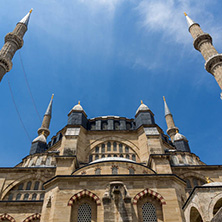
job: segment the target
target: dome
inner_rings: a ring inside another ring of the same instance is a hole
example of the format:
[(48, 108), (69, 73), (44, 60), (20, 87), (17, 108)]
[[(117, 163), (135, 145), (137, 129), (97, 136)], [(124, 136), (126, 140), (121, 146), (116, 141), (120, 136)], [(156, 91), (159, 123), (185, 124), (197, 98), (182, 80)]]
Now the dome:
[(148, 111), (149, 110), (148, 106), (143, 103), (143, 101), (141, 101), (141, 105), (139, 107), (136, 112), (136, 114), (140, 111)]
[(188, 141), (186, 137), (183, 135), (179, 133), (176, 133), (174, 137), (173, 142), (181, 140), (185, 140)]
[(42, 134), (40, 135), (34, 139), (32, 143), (37, 142), (41, 142), (46, 143), (46, 137)]
[(216, 186), (222, 186), (222, 182), (210, 182), (212, 183), (207, 183), (202, 186), (213, 186), (211, 187)]
[(89, 162), (91, 163), (89, 164), (102, 162), (109, 161), (122, 161), (131, 162), (135, 163), (135, 161), (121, 157), (104, 157), (106, 158), (102, 158), (92, 161), (93, 162)]
[(83, 109), (81, 105), (80, 104), (79, 102), (78, 104), (73, 107), (72, 110), (79, 111), (83, 111)]

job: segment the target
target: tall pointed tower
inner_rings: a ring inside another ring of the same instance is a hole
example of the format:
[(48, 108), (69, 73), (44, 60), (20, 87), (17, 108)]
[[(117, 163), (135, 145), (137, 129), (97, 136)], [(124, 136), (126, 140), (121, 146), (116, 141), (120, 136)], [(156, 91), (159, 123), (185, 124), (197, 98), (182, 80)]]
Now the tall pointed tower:
[(32, 145), (30, 150), (30, 154), (39, 153), (40, 153), (46, 150), (47, 146), (46, 140), (50, 133), (50, 132), (49, 128), (51, 119), (52, 111), (52, 105), (54, 94), (53, 94), (44, 116), (43, 119), (41, 127), (38, 130), (38, 137), (37, 137), (33, 140)]
[(205, 69), (210, 73), (213, 75), (221, 89), (222, 89), (222, 54), (219, 54), (212, 44), (212, 37), (208, 34), (203, 32), (199, 25), (200, 24), (195, 23), (186, 13), (184, 13), (186, 17), (188, 25), (189, 31), (191, 34), (194, 40), (193, 44), (195, 49), (201, 52), (206, 62), (205, 63)]
[(0, 81), (1, 81), (4, 75), (11, 70), (12, 66), (12, 59), (16, 51), (22, 47), (23, 45), (23, 37), (25, 34), (27, 30), (29, 20), (32, 9), (31, 9), (27, 15), (18, 23), (13, 31), (14, 32), (8, 33), (5, 37), (5, 43), (3, 47), (0, 51)]

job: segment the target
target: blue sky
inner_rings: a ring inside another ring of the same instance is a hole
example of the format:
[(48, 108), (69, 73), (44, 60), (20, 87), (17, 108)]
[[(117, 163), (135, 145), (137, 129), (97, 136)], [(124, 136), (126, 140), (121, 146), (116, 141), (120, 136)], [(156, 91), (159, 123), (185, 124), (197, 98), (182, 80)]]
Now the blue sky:
[[(52, 93), (54, 93), (53, 114), (50, 128), (51, 132), (49, 139), (67, 124), (67, 115), (72, 107), (80, 100), (83, 107), (89, 118), (104, 115), (115, 115), (133, 118), (141, 100), (150, 108), (155, 115), (156, 122), (166, 133), (162, 96), (165, 96), (170, 109), (173, 114), (176, 125), (189, 141), (192, 152), (199, 156), (201, 160), (208, 164), (221, 164), (222, 146), (221, 128), (222, 124), (220, 89), (212, 75), (206, 72), (204, 68), (204, 60), (199, 52), (193, 48), (192, 41), (183, 12), (186, 11), (192, 19), (199, 23), (204, 31), (211, 34), (215, 46), (219, 53), (222, 52), (222, 35), (221, 14), (222, 2), (214, 0), (141, 0), (78, 0), (72, 1), (62, 0), (58, 1), (52, 0), (43, 1), (31, 0), (1, 0), (0, 15), (0, 48), (4, 43), (4, 35), (13, 30), (17, 22), (32, 8), (34, 9), (30, 21), (28, 30), (24, 38), (24, 45), (20, 52), (35, 102), (42, 119)], [(13, 68), (3, 79), (0, 85), (0, 92), (1, 106), (0, 113), (1, 161), (0, 166), (13, 166), (20, 162), (29, 152), (31, 144), (21, 125), (11, 98), (8, 83), (9, 79), (14, 95), (17, 106), (29, 135), (32, 141), (37, 135), (37, 131), (41, 124), (33, 106), (26, 84), (18, 51), (13, 59)]]

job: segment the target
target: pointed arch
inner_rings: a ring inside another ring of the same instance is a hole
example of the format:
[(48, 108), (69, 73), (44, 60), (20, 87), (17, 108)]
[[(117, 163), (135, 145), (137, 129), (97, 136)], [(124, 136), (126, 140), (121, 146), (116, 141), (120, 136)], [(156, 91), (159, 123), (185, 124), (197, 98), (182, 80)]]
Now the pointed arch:
[(40, 219), (41, 217), (42, 216), (38, 213), (34, 214), (26, 218), (23, 222), (30, 222), (36, 219)]
[(101, 205), (101, 201), (99, 197), (95, 194), (90, 191), (89, 191), (85, 189), (73, 195), (70, 199), (68, 203), (68, 206), (72, 206), (75, 201), (84, 197), (87, 196), (91, 198), (96, 202), (97, 206), (100, 206)]
[(165, 199), (158, 193), (148, 188), (145, 189), (137, 194), (133, 199), (133, 204), (136, 205), (139, 199), (141, 199), (143, 197), (148, 195), (155, 199), (157, 199), (160, 203), (161, 205), (165, 205), (166, 203)]
[(15, 222), (15, 219), (11, 216), (9, 214), (5, 213), (6, 214), (0, 215), (0, 220), (2, 220), (6, 219), (10, 221), (11, 222)]

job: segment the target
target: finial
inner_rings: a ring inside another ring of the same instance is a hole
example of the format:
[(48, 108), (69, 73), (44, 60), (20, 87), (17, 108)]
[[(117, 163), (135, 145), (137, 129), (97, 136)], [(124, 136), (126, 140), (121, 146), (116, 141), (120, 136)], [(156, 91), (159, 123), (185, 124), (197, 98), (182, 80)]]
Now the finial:
[(44, 131), (43, 130), (41, 134), (44, 135)]
[(206, 177), (206, 179), (207, 183), (211, 183), (211, 181), (209, 177)]
[(178, 129), (176, 129), (176, 133), (179, 133)]
[(166, 102), (165, 97), (164, 95), (163, 98), (164, 102)]
[(51, 101), (54, 97), (54, 94), (52, 94), (51, 99)]
[(141, 100), (141, 104), (143, 104), (143, 100)]
[(80, 101), (78, 101), (79, 106), (80, 105)]
[(187, 14), (188, 13), (184, 12), (184, 15), (187, 16)]

